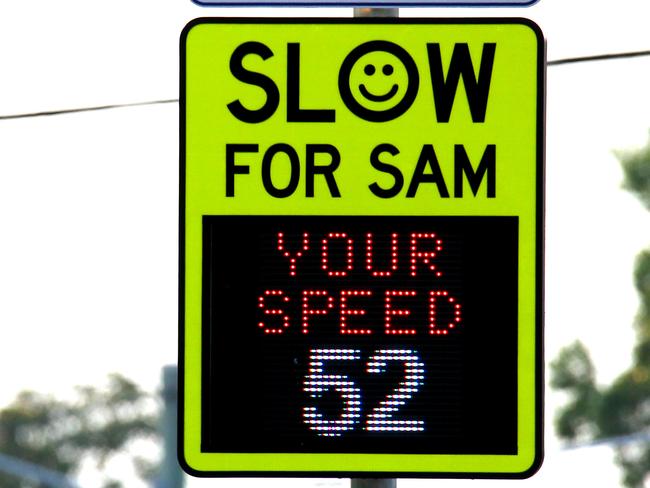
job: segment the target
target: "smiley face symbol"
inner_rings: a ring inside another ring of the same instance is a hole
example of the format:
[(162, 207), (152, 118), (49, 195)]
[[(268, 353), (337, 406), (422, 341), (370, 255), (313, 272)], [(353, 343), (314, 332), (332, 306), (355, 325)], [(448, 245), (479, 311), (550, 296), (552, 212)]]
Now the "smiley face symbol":
[[(373, 102), (383, 102), (391, 99), (397, 94), (399, 87), (397, 83), (392, 83), (392, 84), (387, 92), (383, 94), (375, 94), (371, 93), (365, 83), (361, 83), (359, 86), (359, 90), (364, 97)], [(375, 64), (366, 64), (363, 70), (366, 75), (373, 76), (376, 72)], [(393, 66), (390, 64), (384, 64), (381, 71), (385, 76), (389, 76), (393, 74), (394, 70)]]
[(395, 119), (407, 111), (415, 100), (419, 86), (419, 77), (417, 68), (411, 56), (400, 46), (391, 42), (377, 40), (364, 43), (352, 50), (345, 58), (340, 68), (338, 81), (341, 98), (350, 111), (367, 121), (383, 122)]

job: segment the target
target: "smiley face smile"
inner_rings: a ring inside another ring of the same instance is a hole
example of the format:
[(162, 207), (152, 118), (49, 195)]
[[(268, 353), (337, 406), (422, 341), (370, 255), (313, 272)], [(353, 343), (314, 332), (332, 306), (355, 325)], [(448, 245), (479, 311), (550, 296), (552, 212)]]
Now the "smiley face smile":
[(370, 93), (364, 84), (359, 84), (359, 90), (364, 97), (371, 101), (376, 102), (381, 102), (386, 101), (392, 98), (397, 93), (398, 89), (397, 84), (393, 84), (389, 91), (383, 95), (377, 95)]

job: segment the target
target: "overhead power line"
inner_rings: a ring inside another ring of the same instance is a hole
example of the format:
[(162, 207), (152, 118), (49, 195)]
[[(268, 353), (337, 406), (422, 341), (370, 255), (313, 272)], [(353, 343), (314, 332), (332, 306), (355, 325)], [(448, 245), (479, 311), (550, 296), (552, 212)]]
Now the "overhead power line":
[(577, 57), (547, 61), (547, 66), (554, 66), (579, 63), (588, 62), (613, 60), (639, 57), (650, 56), (650, 50), (645, 50), (643, 51), (638, 51), (606, 54)]
[[(163, 100), (158, 100), (118, 104), (56, 110), (5, 115), (0, 115), (0, 121), (39, 117), (71, 114), (84, 112), (99, 111), (123, 108), (164, 104), (178, 103), (179, 99), (165, 99)], [(634, 58), (639, 57), (650, 56), (650, 50), (643, 50), (641, 51), (635, 51), (576, 57), (558, 59), (547, 61), (547, 66), (557, 66), (589, 62), (605, 61)]]
[(35, 112), (7, 115), (0, 115), (0, 120), (10, 120), (27, 118), (49, 116), (61, 115), (85, 112), (106, 110), (131, 107), (154, 105), (176, 103), (178, 103), (178, 99), (167, 99), (165, 100), (159, 100), (138, 102), (130, 103), (106, 105), (87, 107)]

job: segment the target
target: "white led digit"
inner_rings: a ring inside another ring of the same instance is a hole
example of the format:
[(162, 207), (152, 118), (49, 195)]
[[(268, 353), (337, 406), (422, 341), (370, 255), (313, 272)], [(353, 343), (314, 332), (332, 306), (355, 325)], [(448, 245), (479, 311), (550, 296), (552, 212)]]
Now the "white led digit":
[(398, 361), (404, 363), (404, 378), (390, 394), (376, 406), (368, 416), (365, 430), (375, 432), (424, 432), (424, 421), (420, 420), (394, 419), (393, 415), (410, 400), (423, 384), (424, 376), (424, 364), (414, 350), (386, 349), (376, 351), (375, 355), (370, 358), (367, 364), (367, 372), (378, 374), (386, 372), (387, 361)]
[(308, 373), (304, 378), (303, 391), (309, 393), (310, 397), (316, 399), (321, 398), (325, 392), (333, 389), (339, 393), (343, 403), (341, 414), (337, 419), (325, 419), (315, 406), (308, 406), (303, 408), (303, 418), (305, 423), (320, 436), (340, 436), (343, 432), (353, 429), (360, 419), (361, 415), (361, 391), (347, 375), (324, 373), (324, 362), (331, 361), (360, 360), (360, 350), (348, 349), (331, 349), (311, 349)]

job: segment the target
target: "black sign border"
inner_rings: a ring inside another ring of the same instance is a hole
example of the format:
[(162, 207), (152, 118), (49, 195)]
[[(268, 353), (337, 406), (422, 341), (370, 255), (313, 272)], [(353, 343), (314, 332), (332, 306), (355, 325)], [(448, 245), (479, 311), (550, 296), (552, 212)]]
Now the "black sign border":
[[(202, 17), (189, 21), (180, 35), (179, 122), (179, 289), (178, 316), (179, 331), (178, 368), (178, 383), (177, 452), (179, 464), (185, 472), (193, 476), (205, 478), (228, 477), (260, 477), (277, 478), (282, 477), (347, 478), (435, 478), (462, 479), (523, 479), (531, 477), (539, 470), (543, 461), (544, 411), (544, 259), (545, 169), (546, 47), (542, 30), (532, 21), (525, 18), (362, 18), (234, 18)], [(533, 461), (528, 469), (522, 472), (441, 472), (327, 471), (200, 471), (190, 466), (184, 457), (185, 373), (185, 273), (186, 149), (186, 48), (188, 34), (193, 27), (200, 24), (324, 24), (331, 25), (354, 24), (473, 25), (495, 25), (514, 24), (529, 26), (537, 38), (537, 68), (536, 185), (536, 233), (535, 376), (535, 452)]]

